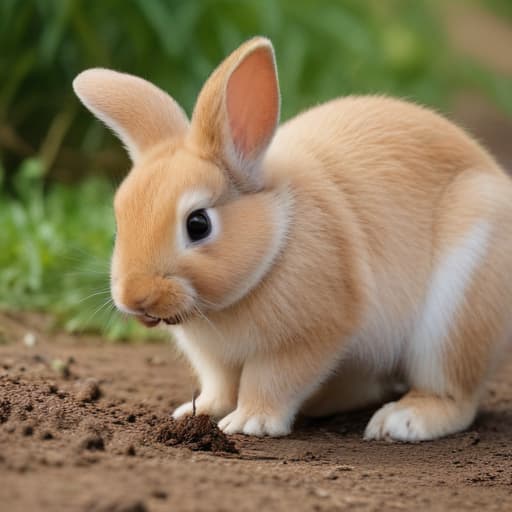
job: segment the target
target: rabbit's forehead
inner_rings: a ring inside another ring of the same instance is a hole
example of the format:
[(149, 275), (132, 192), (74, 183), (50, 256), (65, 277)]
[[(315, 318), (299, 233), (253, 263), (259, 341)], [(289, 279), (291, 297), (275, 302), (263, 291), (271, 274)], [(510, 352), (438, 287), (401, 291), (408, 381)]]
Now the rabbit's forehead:
[(133, 216), (134, 211), (140, 215), (145, 211), (166, 216), (172, 211), (179, 213), (185, 213), (194, 207), (200, 208), (209, 206), (204, 202), (210, 202), (224, 194), (227, 184), (224, 174), (220, 169), (210, 162), (189, 155), (185, 152), (178, 152), (167, 158), (161, 158), (144, 164), (133, 169), (118, 189), (114, 201), (116, 216)]

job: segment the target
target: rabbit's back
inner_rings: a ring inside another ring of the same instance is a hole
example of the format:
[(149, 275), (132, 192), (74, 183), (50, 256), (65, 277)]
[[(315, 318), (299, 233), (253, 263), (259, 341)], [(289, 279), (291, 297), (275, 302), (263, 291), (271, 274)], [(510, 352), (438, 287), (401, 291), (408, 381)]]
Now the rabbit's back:
[[(437, 269), (443, 267), (448, 254), (472, 238), (473, 228), (487, 221), (491, 224), (503, 222), (503, 218), (510, 218), (512, 199), (512, 183), (488, 152), (456, 125), (431, 110), (403, 101), (385, 97), (362, 96), (338, 99), (311, 109), (284, 124), (277, 133), (269, 152), (269, 162), (288, 162), (287, 166), (269, 165), (270, 179), (283, 178), (296, 184), (295, 189), (318, 199), (318, 204), (339, 201), (348, 205), (361, 237), (362, 250), (357, 258), (364, 261), (368, 324), (362, 327), (361, 336), (382, 346), (378, 356), (381, 365), (388, 353), (390, 365), (396, 356), (400, 340), (412, 336), (420, 305), (428, 293)], [(344, 225), (348, 219), (340, 217), (337, 222)], [(288, 165), (291, 158), (296, 165)]]

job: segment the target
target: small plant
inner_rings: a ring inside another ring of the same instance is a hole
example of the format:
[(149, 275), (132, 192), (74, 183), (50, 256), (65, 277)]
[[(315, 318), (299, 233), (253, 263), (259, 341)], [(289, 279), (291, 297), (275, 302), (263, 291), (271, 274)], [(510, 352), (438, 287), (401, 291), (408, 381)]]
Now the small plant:
[(109, 285), (109, 260), (114, 230), (114, 224), (111, 205), (113, 189), (106, 180), (90, 179), (74, 186), (55, 184), (46, 191), (42, 178), (43, 166), (36, 160), (27, 160), (16, 174), (13, 189), (9, 195), (4, 188), (0, 188), (0, 218), (2, 222), (0, 233), (0, 308), (47, 311), (53, 313), (58, 322), (71, 332), (104, 332), (109, 339), (121, 339), (147, 336), (147, 331), (115, 312), (110, 296)]

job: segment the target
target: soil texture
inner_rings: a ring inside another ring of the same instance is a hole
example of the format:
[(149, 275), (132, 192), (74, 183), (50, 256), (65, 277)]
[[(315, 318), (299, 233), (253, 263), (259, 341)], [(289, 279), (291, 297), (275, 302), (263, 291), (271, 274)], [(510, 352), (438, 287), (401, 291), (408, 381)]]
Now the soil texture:
[(176, 356), (171, 344), (137, 345), (110, 345), (99, 339), (46, 333), (44, 317), (0, 314), (0, 510), (8, 512), (45, 511), (109, 512), (186, 511), (415, 511), (512, 511), (512, 356), (488, 386), (479, 416), (470, 430), (433, 442), (410, 444), (362, 441), (363, 430), (373, 411), (363, 411), (315, 421), (299, 420), (292, 435), (279, 439), (224, 436), (208, 417), (201, 416), (182, 422), (174, 422), (169, 415), (176, 406), (192, 398), (196, 385), (185, 361)]

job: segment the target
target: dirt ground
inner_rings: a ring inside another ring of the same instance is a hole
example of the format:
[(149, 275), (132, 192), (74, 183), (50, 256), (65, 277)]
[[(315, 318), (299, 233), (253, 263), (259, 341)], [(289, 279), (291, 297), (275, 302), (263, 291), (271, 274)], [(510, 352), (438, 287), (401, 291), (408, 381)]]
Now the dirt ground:
[(0, 315), (0, 447), (0, 511), (32, 511), (128, 512), (161, 511), (336, 511), (461, 510), (512, 511), (512, 357), (490, 385), (476, 423), (466, 432), (433, 442), (410, 444), (362, 441), (362, 433), (372, 411), (342, 415), (316, 422), (300, 421), (291, 437), (276, 439), (232, 436), (239, 453), (209, 453), (160, 443), (159, 436), (174, 407), (192, 396), (195, 385), (185, 362), (176, 357), (171, 344), (139, 345), (109, 345), (96, 338), (78, 338), (46, 332), (44, 317)]

